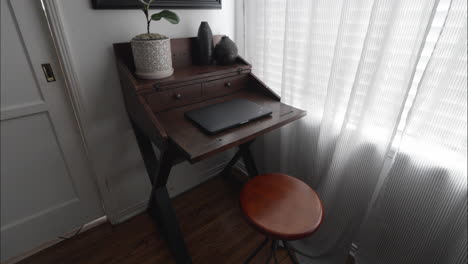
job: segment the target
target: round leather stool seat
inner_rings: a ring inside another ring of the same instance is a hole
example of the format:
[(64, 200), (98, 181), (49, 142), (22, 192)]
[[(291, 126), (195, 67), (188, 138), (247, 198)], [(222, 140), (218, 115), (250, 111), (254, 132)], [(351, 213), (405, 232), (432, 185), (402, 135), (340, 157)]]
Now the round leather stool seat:
[(293, 177), (282, 174), (274, 173), (261, 175), (255, 177), (244, 185), (240, 195), (240, 201), (241, 209), (248, 221), (253, 227), (266, 236), (272, 239), (279, 240), (295, 240), (304, 238), (309, 236), (317, 230), (321, 223), (323, 218), (323, 207), (321, 201), (315, 191), (302, 181)]

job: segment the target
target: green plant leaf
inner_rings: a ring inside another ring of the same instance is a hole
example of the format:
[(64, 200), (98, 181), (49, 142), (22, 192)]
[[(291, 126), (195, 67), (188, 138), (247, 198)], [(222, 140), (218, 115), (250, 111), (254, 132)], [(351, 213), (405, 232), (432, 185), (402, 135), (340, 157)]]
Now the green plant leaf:
[(173, 24), (177, 24), (181, 21), (180, 20), (177, 14), (171, 11), (167, 10), (166, 10), (161, 11), (161, 12), (153, 14), (151, 17), (152, 20), (156, 20), (157, 21), (161, 19), (162, 18), (166, 19), (168, 21)]

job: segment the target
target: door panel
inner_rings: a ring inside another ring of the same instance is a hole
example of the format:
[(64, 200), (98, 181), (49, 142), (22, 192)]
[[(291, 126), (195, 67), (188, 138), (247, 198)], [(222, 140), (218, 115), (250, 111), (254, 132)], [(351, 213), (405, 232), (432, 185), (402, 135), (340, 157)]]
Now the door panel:
[[(22, 43), (19, 33), (14, 26), (3, 26), (4, 24), (13, 25), (15, 24), (11, 13), (4, 9), (4, 1), (2, 1), (2, 33), (1, 76), (2, 87), (1, 92), (1, 106), (2, 110), (17, 106), (26, 102), (30, 102), (43, 101), (42, 97), (38, 88), (31, 68), (21, 43)], [(14, 74), (16, 72), (24, 74), (21, 78)], [(5, 83), (16, 83), (16, 85), (2, 85)], [(18, 89), (17, 87), (28, 87), (28, 89)]]
[[(103, 215), (101, 203), (93, 178), (91, 169), (87, 159), (79, 128), (68, 97), (40, 1), (20, 0), (1, 0), (1, 137), (1, 262), (37, 247)], [(40, 66), (44, 63), (51, 63), (57, 82), (47, 82)]]
[[(32, 115), (3, 121), (1, 128), (1, 175), (12, 175), (16, 177), (6, 177), (1, 186), (2, 209), (9, 213), (1, 215), (2, 225), (9, 225), (18, 219), (22, 219), (32, 215), (38, 214), (58, 205), (78, 198), (74, 188), (54, 132), (47, 113), (43, 112)], [(21, 190), (27, 190), (27, 196), (20, 196), (16, 194)]]

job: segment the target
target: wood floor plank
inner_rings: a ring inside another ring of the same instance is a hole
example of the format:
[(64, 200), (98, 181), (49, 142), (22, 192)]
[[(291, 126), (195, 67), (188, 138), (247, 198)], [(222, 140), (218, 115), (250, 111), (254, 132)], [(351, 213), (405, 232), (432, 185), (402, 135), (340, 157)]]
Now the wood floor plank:
[[(194, 264), (209, 264), (213, 263), (234, 264), (241, 264), (251, 252), (261, 243), (264, 238), (247, 224), (241, 213), (238, 200), (239, 188), (220, 177), (216, 177), (175, 198), (172, 202)], [(176, 264), (164, 241), (161, 237), (157, 228), (147, 213), (143, 213), (123, 223), (115, 226), (105, 223), (101, 225), (51, 247), (19, 262), (19, 264), (86, 264)], [(269, 245), (250, 263), (255, 264), (265, 263), (268, 256)], [(280, 264), (287, 264), (291, 263), (284, 249), (278, 249), (278, 257)]]

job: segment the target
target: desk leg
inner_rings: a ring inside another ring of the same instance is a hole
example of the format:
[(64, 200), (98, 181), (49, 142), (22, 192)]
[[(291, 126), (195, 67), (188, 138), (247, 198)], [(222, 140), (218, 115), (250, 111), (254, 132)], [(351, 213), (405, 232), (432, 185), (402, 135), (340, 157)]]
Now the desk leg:
[(252, 155), (250, 148), (251, 143), (253, 143), (253, 141), (251, 141), (244, 144), (240, 145), (240, 149), (242, 152), (242, 156), (248, 173), (250, 178), (252, 178), (258, 175), (259, 173)]
[(154, 179), (156, 176), (158, 169), (159, 162), (154, 152), (152, 144), (150, 140), (140, 129), (137, 124), (132, 121), (131, 122), (136, 138), (144, 163), (146, 169), (148, 174), (149, 179), (152, 185), (154, 185)]
[(242, 151), (240, 148), (235, 154), (231, 160), (229, 162), (223, 169), (221, 173), (222, 176), (227, 177), (231, 175), (231, 171), (233, 166), (234, 166), (241, 157), (242, 155)]
[(243, 158), (248, 174), (249, 177), (252, 178), (259, 174), (254, 160), (250, 150), (250, 146), (253, 142), (253, 140), (248, 142), (247, 142), (239, 146), (239, 150), (236, 152), (234, 156), (225, 167), (221, 173), (221, 175), (225, 176), (225, 177), (229, 176), (232, 169), (232, 168), (241, 157)]
[(176, 157), (176, 153), (170, 148), (161, 153), (161, 158), (159, 162), (155, 154), (150, 140), (136, 125), (132, 123), (135, 133), (140, 151), (143, 157), (144, 163), (152, 184), (152, 189), (149, 202), (148, 212), (155, 221), (161, 234), (165, 239), (176, 260), (176, 264), (191, 264), (192, 260), (187, 248), (174, 211), (171, 202), (166, 186), (167, 181), (174, 161)]
[(172, 252), (177, 264), (191, 264), (192, 260), (187, 248), (174, 211), (172, 207), (169, 195), (165, 186), (158, 188), (153, 188), (152, 197), (152, 204), (149, 211), (158, 224), (160, 232), (163, 236)]

